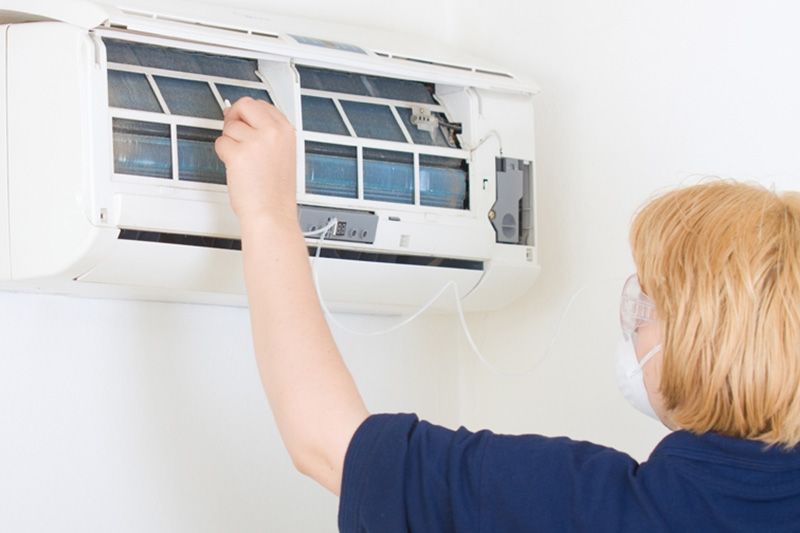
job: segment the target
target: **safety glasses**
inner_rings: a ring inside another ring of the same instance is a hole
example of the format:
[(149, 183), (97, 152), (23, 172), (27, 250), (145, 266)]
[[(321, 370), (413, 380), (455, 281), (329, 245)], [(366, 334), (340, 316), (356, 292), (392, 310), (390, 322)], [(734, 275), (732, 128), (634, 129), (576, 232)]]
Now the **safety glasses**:
[(637, 329), (643, 324), (656, 319), (655, 308), (655, 304), (648, 296), (643, 293), (638, 281), (637, 275), (633, 274), (626, 281), (623, 287), (620, 308), (620, 321), (622, 330), (626, 340), (632, 338)]

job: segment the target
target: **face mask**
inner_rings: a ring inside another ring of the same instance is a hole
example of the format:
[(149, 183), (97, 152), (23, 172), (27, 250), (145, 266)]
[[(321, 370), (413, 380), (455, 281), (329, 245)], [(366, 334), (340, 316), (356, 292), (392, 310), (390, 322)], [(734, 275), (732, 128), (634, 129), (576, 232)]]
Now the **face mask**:
[(650, 403), (644, 381), (642, 367), (661, 350), (661, 344), (657, 345), (652, 349), (639, 361), (636, 356), (634, 345), (630, 337), (619, 342), (617, 353), (617, 381), (620, 391), (632, 406), (646, 415), (660, 421)]

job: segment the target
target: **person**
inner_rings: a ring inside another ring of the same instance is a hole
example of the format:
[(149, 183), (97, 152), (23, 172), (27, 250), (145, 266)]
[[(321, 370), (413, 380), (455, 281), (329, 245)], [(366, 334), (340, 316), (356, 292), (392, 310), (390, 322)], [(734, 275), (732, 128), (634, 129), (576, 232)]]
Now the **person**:
[(757, 186), (718, 180), (668, 192), (652, 200), (637, 213), (631, 229), (631, 244), (637, 272), (625, 285), (620, 313), (625, 337), (619, 355), (622, 390), (635, 405), (674, 430), (658, 444), (646, 462), (638, 463), (624, 453), (592, 443), (533, 435), (510, 436), (437, 427), (409, 414), (370, 414), (340, 356), (318, 302), (296, 210), (295, 131), (285, 117), (272, 106), (245, 98), (226, 111), (222, 134), (215, 147), (226, 167), (231, 204), (241, 223), (245, 275), (260, 376), (282, 437), (296, 468), (340, 496), (339, 527), (343, 532), (688, 531), (800, 531), (800, 199), (796, 193), (779, 195)]

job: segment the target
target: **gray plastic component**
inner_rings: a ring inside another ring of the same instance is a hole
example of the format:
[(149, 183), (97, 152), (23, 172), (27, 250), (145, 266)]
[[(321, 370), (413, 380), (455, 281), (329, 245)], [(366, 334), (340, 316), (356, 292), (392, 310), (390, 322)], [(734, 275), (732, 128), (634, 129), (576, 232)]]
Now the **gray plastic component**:
[(496, 242), (500, 243), (528, 245), (531, 232), (532, 214), (531, 162), (522, 160), (506, 158), (496, 158), (496, 201), (493, 207), (494, 216), (492, 222), (496, 232)]
[(300, 205), (298, 209), (300, 225), (303, 232), (315, 231), (326, 226), (332, 218), (337, 218), (337, 225), (326, 233), (325, 240), (355, 242), (372, 244), (374, 242), (377, 228), (378, 216), (370, 212)]
[(533, 215), (533, 207), (534, 203), (533, 194), (533, 166), (531, 162), (527, 161), (523, 161), (523, 197), (520, 206), (520, 235), (519, 244), (531, 246), (535, 246), (533, 227), (534, 220)]

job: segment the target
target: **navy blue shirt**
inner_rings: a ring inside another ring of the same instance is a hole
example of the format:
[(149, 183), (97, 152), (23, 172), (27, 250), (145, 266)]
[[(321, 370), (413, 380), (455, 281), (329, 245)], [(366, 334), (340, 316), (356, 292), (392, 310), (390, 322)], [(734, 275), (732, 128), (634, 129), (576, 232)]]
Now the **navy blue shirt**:
[(718, 532), (800, 532), (800, 447), (790, 452), (778, 447), (767, 448), (763, 443), (713, 434), (697, 435), (682, 431), (671, 433), (655, 448), (647, 462), (639, 464), (625, 453), (591, 443), (533, 435), (507, 436), (484, 431), (473, 433), (463, 428), (453, 431), (418, 420), (414, 415), (372, 415), (357, 430), (346, 453), (339, 513), (339, 529), (344, 533), (443, 532), (476, 533), (551, 532)]

